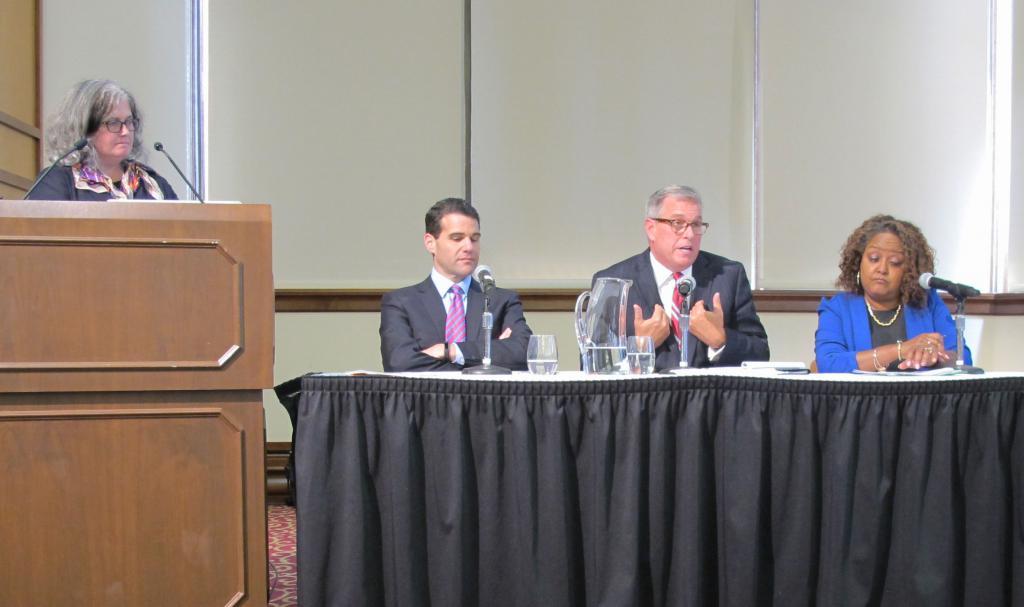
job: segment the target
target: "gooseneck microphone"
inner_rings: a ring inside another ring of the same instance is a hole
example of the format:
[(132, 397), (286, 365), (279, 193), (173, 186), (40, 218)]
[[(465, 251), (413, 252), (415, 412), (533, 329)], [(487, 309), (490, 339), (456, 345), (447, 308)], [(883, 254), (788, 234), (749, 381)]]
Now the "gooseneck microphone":
[(919, 285), (926, 289), (933, 288), (945, 291), (958, 300), (962, 300), (968, 297), (980, 296), (979, 290), (973, 287), (966, 285), (957, 283), (936, 277), (932, 274), (927, 272), (921, 274), (919, 278)]
[(164, 148), (163, 144), (160, 142), (154, 142), (154, 149), (164, 154), (170, 162), (173, 167), (199, 201), (201, 203), (205, 203), (205, 202), (196, 189), (183, 173), (174, 160)]
[(35, 181), (26, 193), (23, 199), (27, 199), (49, 173), (63, 160), (68, 156), (84, 148), (88, 143), (87, 138), (82, 138), (76, 142), (72, 147), (54, 161)]
[(487, 293), (496, 286), (496, 283), (491, 268), (486, 265), (480, 265), (473, 271), (473, 277), (481, 286), (483, 291)]

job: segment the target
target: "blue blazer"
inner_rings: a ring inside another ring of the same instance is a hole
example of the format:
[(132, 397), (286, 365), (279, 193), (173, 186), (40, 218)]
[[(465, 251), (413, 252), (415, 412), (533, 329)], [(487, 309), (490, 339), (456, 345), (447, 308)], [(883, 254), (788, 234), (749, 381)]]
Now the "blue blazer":
[[(819, 321), (815, 336), (815, 353), (819, 372), (850, 372), (857, 368), (856, 352), (873, 349), (867, 309), (863, 296), (842, 292), (829, 299), (823, 299), (818, 309)], [(904, 307), (907, 338), (911, 339), (923, 333), (938, 332), (943, 336), (945, 350), (956, 350), (956, 333), (955, 324), (948, 309), (934, 289), (929, 289), (926, 308)], [(965, 364), (973, 364), (969, 349), (965, 346)]]

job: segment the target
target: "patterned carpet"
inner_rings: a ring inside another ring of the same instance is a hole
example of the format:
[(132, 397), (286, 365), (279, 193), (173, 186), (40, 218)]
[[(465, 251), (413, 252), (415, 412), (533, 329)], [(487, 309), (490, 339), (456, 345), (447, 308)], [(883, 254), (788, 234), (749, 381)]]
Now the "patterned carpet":
[(296, 529), (295, 508), (281, 505), (269, 505), (268, 510), (268, 555), (269, 585), (271, 589), (268, 607), (297, 607), (297, 597), (296, 539), (295, 534)]

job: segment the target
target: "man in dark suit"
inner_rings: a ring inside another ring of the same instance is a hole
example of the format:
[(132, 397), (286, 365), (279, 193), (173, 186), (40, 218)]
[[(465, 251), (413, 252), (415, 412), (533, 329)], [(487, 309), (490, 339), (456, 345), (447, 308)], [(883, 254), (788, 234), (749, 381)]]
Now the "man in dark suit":
[[(382, 299), (380, 332), (383, 367), (388, 372), (417, 371), (450, 371), (481, 364), (483, 355), (482, 331), (483, 295), (480, 284), (471, 277), (479, 262), (480, 240), (479, 214), (475, 208), (462, 199), (447, 198), (433, 205), (425, 216), (424, 245), (433, 258), (433, 270), (422, 283), (388, 292)], [(521, 302), (514, 292), (496, 287), (490, 290), (489, 309), (493, 315), (491, 364), (515, 370), (526, 370), (526, 351), (531, 331), (524, 319)]]
[(766, 333), (755, 310), (749, 283), (742, 264), (701, 250), (701, 238), (709, 225), (703, 221), (701, 195), (691, 187), (673, 185), (654, 192), (648, 201), (645, 225), (649, 248), (643, 252), (596, 273), (593, 278), (610, 277), (633, 280), (627, 299), (633, 312), (627, 315), (627, 335), (651, 335), (656, 345), (656, 369), (679, 368), (681, 357), (681, 334), (676, 311), (680, 297), (674, 295), (676, 284), (686, 276), (692, 276), (697, 285), (690, 296), (691, 303), (686, 358), (689, 367), (738, 365), (745, 360), (769, 360), (769, 350)]

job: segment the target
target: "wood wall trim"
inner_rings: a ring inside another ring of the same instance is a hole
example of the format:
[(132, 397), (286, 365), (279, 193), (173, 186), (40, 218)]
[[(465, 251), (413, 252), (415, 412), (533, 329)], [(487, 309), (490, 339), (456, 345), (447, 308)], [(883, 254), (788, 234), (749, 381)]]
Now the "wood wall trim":
[(37, 140), (41, 140), (41, 131), (39, 128), (20, 120), (12, 115), (0, 110), (0, 123), (23, 134), (31, 137)]
[(33, 182), (32, 180), (2, 169), (0, 169), (0, 182), (4, 183), (13, 187), (26, 191), (30, 188)]
[[(388, 289), (276, 289), (275, 294), (276, 312), (362, 312), (375, 313), (380, 311), (380, 299)], [(765, 313), (815, 313), (822, 298), (832, 296), (836, 291), (826, 290), (757, 290), (753, 295), (758, 312)], [(526, 312), (571, 312), (574, 308), (575, 301), (581, 289), (518, 289)], [(984, 294), (968, 301), (967, 313), (972, 316), (1001, 316), (1024, 315), (1024, 293), (1007, 293), (1003, 294)], [(946, 298), (947, 305), (952, 305), (952, 299)]]

